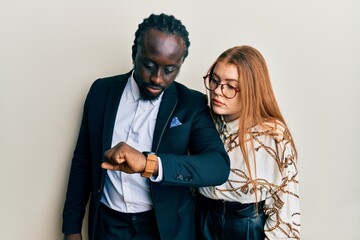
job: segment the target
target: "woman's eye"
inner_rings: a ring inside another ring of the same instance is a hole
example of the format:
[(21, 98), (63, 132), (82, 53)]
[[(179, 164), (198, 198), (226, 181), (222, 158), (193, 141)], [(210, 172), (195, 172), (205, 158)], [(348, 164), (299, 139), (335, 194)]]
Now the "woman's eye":
[(210, 78), (210, 81), (214, 83), (219, 84), (220, 82), (220, 81), (213, 78)]

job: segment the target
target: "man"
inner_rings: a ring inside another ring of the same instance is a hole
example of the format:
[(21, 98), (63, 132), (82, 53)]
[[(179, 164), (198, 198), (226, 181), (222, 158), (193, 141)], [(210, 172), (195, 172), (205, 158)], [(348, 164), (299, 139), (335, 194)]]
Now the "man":
[(178, 19), (164, 14), (156, 15), (152, 14), (141, 23), (136, 33), (132, 53), (134, 69), (127, 74), (101, 79), (94, 82), (85, 101), (82, 123), (72, 163), (63, 215), (63, 230), (65, 239), (81, 239), (81, 228), (87, 202), (90, 196), (88, 231), (90, 239), (103, 240), (128, 239), (195, 239), (192, 195), (189, 187), (219, 185), (226, 181), (229, 174), (229, 160), (209, 113), (205, 95), (190, 89), (174, 81), (188, 52), (189, 42), (187, 30)]

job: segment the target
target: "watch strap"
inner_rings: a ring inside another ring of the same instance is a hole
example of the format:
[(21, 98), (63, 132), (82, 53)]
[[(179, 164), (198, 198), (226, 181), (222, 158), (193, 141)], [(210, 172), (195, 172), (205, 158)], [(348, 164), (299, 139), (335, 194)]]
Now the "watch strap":
[(146, 158), (146, 163), (144, 171), (141, 174), (142, 177), (149, 178), (153, 175), (155, 169), (157, 164), (157, 157), (155, 153), (153, 152), (143, 152)]

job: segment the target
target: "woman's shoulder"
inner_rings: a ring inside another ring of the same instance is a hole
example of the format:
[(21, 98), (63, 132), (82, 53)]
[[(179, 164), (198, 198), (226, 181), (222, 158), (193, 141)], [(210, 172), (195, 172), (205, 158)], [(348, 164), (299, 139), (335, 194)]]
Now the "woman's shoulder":
[(288, 132), (287, 128), (285, 124), (277, 120), (273, 120), (275, 121), (267, 121), (259, 124), (254, 127), (254, 131), (252, 131), (256, 134), (269, 136), (275, 139), (280, 141), (287, 138), (287, 132)]
[[(286, 175), (290, 173), (297, 173), (296, 161), (297, 157), (296, 149), (294, 147), (290, 132), (285, 124), (279, 121), (269, 122), (265, 122), (256, 126), (256, 130), (254, 133), (255, 149), (264, 149), (266, 153), (274, 159), (277, 163), (281, 172)], [(282, 171), (286, 169), (285, 173)]]

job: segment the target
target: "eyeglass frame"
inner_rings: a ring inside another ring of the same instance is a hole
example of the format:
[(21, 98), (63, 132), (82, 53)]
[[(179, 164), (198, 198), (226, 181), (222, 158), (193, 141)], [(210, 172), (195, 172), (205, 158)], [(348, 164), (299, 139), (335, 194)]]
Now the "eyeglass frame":
[[(209, 80), (210, 81), (210, 78), (211, 74), (209, 74), (204, 76), (203, 76), (205, 88), (210, 91), (211, 91), (211, 92), (216, 90), (219, 86), (221, 86), (220, 89), (223, 96), (228, 99), (232, 99), (236, 96), (239, 91), (240, 93), (240, 89), (234, 87), (226, 83), (224, 84), (219, 83), (221, 82), (216, 81), (215, 84), (216, 82), (216, 87), (214, 89), (210, 89), (208, 88), (206, 82), (208, 78)], [(235, 92), (234, 96), (230, 97), (228, 97), (224, 94), (223, 89), (225, 85), (229, 86), (235, 90)], [(210, 83), (209, 81), (209, 85)]]

